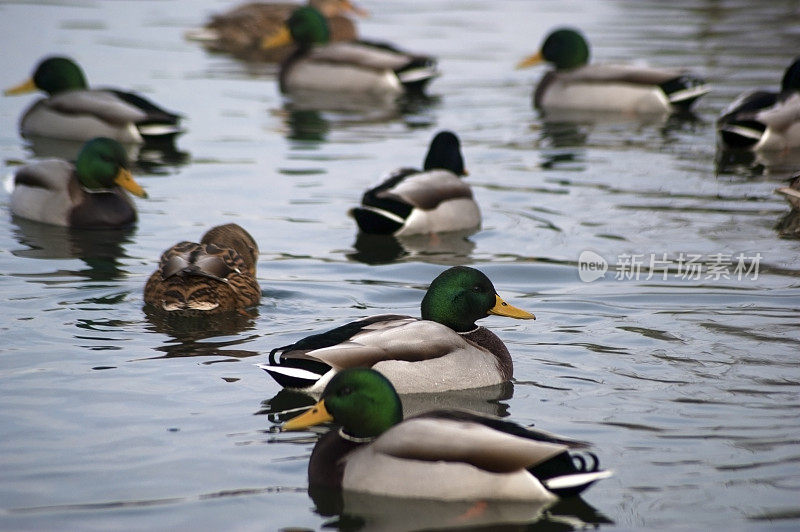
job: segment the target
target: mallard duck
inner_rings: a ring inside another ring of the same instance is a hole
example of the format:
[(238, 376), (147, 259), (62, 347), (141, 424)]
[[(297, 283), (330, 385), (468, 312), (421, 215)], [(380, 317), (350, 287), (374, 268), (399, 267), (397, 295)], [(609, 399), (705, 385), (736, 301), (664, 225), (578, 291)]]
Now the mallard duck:
[(280, 90), (285, 93), (295, 91), (332, 91), (345, 93), (400, 94), (407, 91), (421, 92), (429, 81), (438, 75), (435, 58), (406, 53), (389, 44), (361, 40), (350, 42), (330, 42), (330, 31), (323, 15), (314, 7), (302, 7), (294, 11), (283, 28), (264, 44), (267, 49), (285, 45), (293, 41), (297, 44), (298, 49), (282, 63), (280, 74)]
[[(186, 35), (188, 39), (200, 41), (210, 50), (229, 53), (244, 59), (277, 62), (284, 60), (294, 50), (294, 46), (288, 45), (266, 49), (261, 45), (283, 26), (298, 4), (285, 2), (250, 2), (235, 7), (221, 14), (213, 15), (211, 19), (203, 28), (188, 31)], [(346, 15), (350, 13), (365, 17), (367, 12), (348, 0), (309, 0), (308, 5), (315, 7), (325, 16), (331, 33), (331, 41), (351, 41), (357, 38), (356, 25)]]
[(136, 94), (115, 89), (89, 89), (83, 71), (72, 59), (65, 57), (47, 57), (39, 63), (31, 79), (5, 91), (6, 96), (42, 90), (50, 96), (38, 100), (24, 112), (20, 122), (20, 131), (23, 137), (42, 137), (58, 139), (83, 141), (99, 136), (112, 138), (124, 144), (142, 143), (145, 138), (165, 138), (179, 133), (179, 116), (160, 108), (150, 101)]
[(95, 138), (84, 144), (74, 164), (62, 159), (48, 159), (21, 167), (15, 174), (13, 191), (11, 197), (11, 210), (14, 215), (44, 223), (77, 228), (110, 228), (123, 227), (134, 223), (137, 219), (134, 204), (122, 188), (140, 197), (146, 198), (147, 194), (131, 175), (125, 150), (117, 141), (107, 138)]
[(780, 92), (760, 90), (744, 93), (723, 110), (717, 122), (717, 127), (722, 144), (728, 148), (738, 149), (776, 151), (800, 146), (800, 58), (797, 58), (786, 70), (782, 80)]
[(413, 168), (401, 168), (393, 172), (379, 185), (366, 191), (362, 198), (360, 207), (351, 209), (350, 213), (355, 219), (360, 229), (365, 233), (402, 235), (463, 230), (479, 227), (481, 220), (480, 212), (468, 184), (459, 179), (466, 174), (458, 137), (450, 131), (441, 131), (432, 140), (421, 171)]
[(353, 368), (337, 373), (326, 386), (319, 402), (306, 412), (284, 423), (281, 430), (296, 430), (331, 421), (342, 427), (325, 434), (314, 447), (308, 466), (309, 485), (400, 497), (449, 500), (507, 500), (554, 501), (561, 497), (576, 495), (598, 480), (610, 476), (611, 472), (599, 469), (597, 457), (593, 453), (573, 454), (569, 450), (588, 447), (586, 443), (561, 437), (493, 417), (460, 410), (432, 410), (404, 420), (401, 402), (391, 382), (373, 369)]
[(268, 372), (281, 386), (319, 394), (335, 373), (345, 368), (359, 366), (372, 367), (388, 377), (400, 393), (435, 392), (489, 386), (510, 380), (513, 373), (513, 362), (507, 349), (500, 339), (486, 328), (476, 325), (475, 321), (492, 314), (521, 319), (536, 319), (532, 314), (512, 306), (503, 301), (486, 275), (474, 268), (459, 266), (446, 270), (434, 279), (421, 303), (421, 319), (400, 315), (378, 315), (353, 322), (323, 333), (307, 337), (293, 344), (273, 349), (269, 356), (270, 363), (257, 365)]
[(210, 313), (230, 311), (254, 306), (259, 303), (261, 293), (256, 278), (256, 266), (259, 250), (254, 238), (238, 224), (232, 223), (214, 227), (204, 234), (199, 243), (183, 241), (173, 246), (162, 254), (158, 268), (149, 278), (144, 289), (144, 302), (163, 311), (187, 313)]
[(543, 110), (570, 110), (648, 113), (657, 113), (688, 110), (696, 100), (710, 90), (703, 80), (683, 70), (646, 68), (637, 66), (589, 64), (589, 45), (581, 33), (571, 28), (560, 28), (549, 34), (539, 52), (521, 61), (516, 67), (523, 68), (547, 61), (556, 68), (545, 74), (534, 92), (533, 101), (534, 107)]

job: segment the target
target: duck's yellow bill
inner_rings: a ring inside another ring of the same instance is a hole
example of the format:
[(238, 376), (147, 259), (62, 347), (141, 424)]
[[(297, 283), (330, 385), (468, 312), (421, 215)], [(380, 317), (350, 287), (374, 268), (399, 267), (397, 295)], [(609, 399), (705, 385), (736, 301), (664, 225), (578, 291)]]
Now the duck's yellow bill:
[(321, 400), (311, 408), (305, 412), (285, 422), (281, 427), (281, 431), (298, 430), (323, 423), (332, 421), (333, 419), (325, 406), (324, 399)]
[(33, 92), (38, 90), (32, 78), (16, 86), (8, 88), (4, 92), (5, 95), (8, 96), (21, 94)]
[(536, 65), (544, 61), (541, 51), (527, 57), (521, 61), (516, 65), (516, 68), (519, 69), (525, 68)]
[(146, 192), (134, 179), (130, 172), (126, 168), (121, 168), (114, 180), (115, 183), (138, 197), (147, 198), (148, 196)]
[(528, 312), (508, 304), (498, 295), (496, 295), (496, 304), (487, 313), (497, 315), (521, 319), (535, 319), (534, 315)]
[(288, 27), (284, 25), (276, 32), (271, 35), (264, 37), (261, 42), (261, 48), (265, 50), (273, 49), (291, 44), (294, 41)]

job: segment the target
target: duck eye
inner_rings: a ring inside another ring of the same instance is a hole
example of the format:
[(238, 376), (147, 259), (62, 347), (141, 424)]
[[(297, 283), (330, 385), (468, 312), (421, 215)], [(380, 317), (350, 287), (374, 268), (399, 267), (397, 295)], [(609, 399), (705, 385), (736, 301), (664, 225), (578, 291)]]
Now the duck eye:
[(481, 291), (481, 287), (478, 285), (476, 285), (471, 289), (475, 292), (479, 292)]
[(351, 394), (352, 392), (351, 388), (350, 388), (346, 386), (338, 390), (337, 395), (341, 397), (346, 396)]

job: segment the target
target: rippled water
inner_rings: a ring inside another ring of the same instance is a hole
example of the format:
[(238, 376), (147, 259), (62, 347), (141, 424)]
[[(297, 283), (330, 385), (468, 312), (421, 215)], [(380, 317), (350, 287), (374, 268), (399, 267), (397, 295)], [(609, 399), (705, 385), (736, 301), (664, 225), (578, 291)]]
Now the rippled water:
[[(487, 272), (504, 298), (537, 314), (537, 322), (485, 320), (507, 343), (516, 362), (514, 387), (441, 398), (593, 442), (603, 463), (617, 474), (591, 488), (581, 500), (560, 504), (532, 527), (569, 529), (584, 521), (606, 529), (797, 528), (800, 524), (799, 240), (780, 238), (774, 226), (789, 209), (773, 191), (800, 163), (797, 153), (754, 160), (716, 152), (713, 123), (720, 110), (742, 89), (776, 86), (800, 39), (800, 3), (793, 1), (456, 1), (362, 0), (373, 16), (361, 22), (361, 32), (438, 55), (444, 75), (431, 86), (433, 101), (398, 110), (314, 112), (283, 104), (275, 86), (273, 69), (207, 53), (181, 35), (230, 3), (208, 0), (105, 2), (0, 2), (2, 87), (21, 82), (41, 56), (57, 52), (78, 58), (92, 84), (130, 87), (185, 115), (187, 131), (165, 163), (143, 154), (138, 174), (151, 199), (137, 201), (141, 221), (130, 232), (74, 233), (10, 218), (7, 190), (0, 193), (0, 291), (4, 311), (0, 326), (0, 529), (265, 529), (337, 526), (411, 527), (411, 514), (424, 526), (453, 522), (441, 505), (381, 506), (379, 501), (348, 500), (348, 516), (338, 519), (306, 493), (305, 471), (311, 438), (272, 434), (270, 412), (283, 404), (276, 384), (254, 366), (273, 347), (374, 312), (416, 313), (425, 287), (446, 264), (472, 264)], [(531, 91), (542, 70), (514, 71), (514, 63), (537, 48), (548, 29), (566, 23), (584, 29), (599, 61), (639, 58), (655, 65), (692, 66), (715, 87), (690, 117), (657, 118), (539, 117), (530, 106)], [(430, 138), (442, 127), (458, 131), (485, 224), (475, 235), (377, 242), (357, 237), (346, 213), (367, 186), (396, 166), (420, 164)], [(197, 238), (210, 226), (228, 220), (245, 226), (261, 244), (258, 279), (265, 295), (257, 312), (208, 325), (160, 321), (143, 313), (141, 290), (162, 249), (180, 240)], [(4, 180), (35, 154), (17, 137), (16, 120), (32, 98), (0, 98), (0, 147)], [(689, 279), (677, 269), (679, 256), (698, 255), (706, 273), (719, 255), (760, 256), (758, 276)], [(579, 280), (578, 257), (588, 249), (610, 263), (605, 277), (590, 284)], [(630, 255), (660, 259), (669, 260), (668, 270), (618, 280)], [(495, 509), (503, 522), (535, 522), (535, 509)]]

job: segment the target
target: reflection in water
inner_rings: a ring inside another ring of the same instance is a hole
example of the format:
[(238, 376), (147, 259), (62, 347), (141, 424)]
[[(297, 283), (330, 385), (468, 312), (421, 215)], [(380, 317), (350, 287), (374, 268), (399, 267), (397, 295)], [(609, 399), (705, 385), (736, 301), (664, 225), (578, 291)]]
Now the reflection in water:
[(126, 272), (122, 270), (119, 258), (125, 255), (124, 245), (132, 242), (135, 231), (134, 227), (115, 229), (77, 229), (45, 224), (16, 217), (11, 218), (16, 227), (14, 237), (25, 249), (10, 250), (13, 255), (26, 258), (47, 259), (77, 258), (83, 260), (90, 268), (74, 274), (93, 280), (101, 281), (121, 278)]
[[(239, 358), (245, 358), (259, 355), (259, 352), (237, 349), (224, 349), (230, 346), (236, 346), (255, 339), (251, 336), (243, 337), (236, 336), (241, 332), (254, 329), (258, 313), (257, 309), (224, 313), (212, 316), (187, 316), (166, 312), (146, 305), (143, 309), (149, 324), (147, 329), (171, 336), (172, 340), (155, 349), (166, 354), (154, 358), (197, 357), (195, 356), (221, 356)], [(205, 341), (207, 338), (226, 337), (223, 341)]]
[(324, 524), (324, 528), (352, 531), (362, 530), (403, 531), (441, 529), (458, 529), (504, 531), (530, 530), (553, 531), (580, 530), (613, 522), (579, 497), (572, 497), (552, 503), (494, 501), (460, 501), (452, 502), (384, 497), (372, 494), (333, 490), (309, 486), (309, 495), (315, 504), (317, 513), (326, 517), (335, 517)]
[(715, 159), (716, 170), (717, 174), (745, 175), (751, 177), (766, 175), (786, 175), (796, 172), (800, 166), (800, 150), (791, 150), (768, 152), (755, 152), (744, 150), (731, 150), (718, 147)]
[(347, 259), (371, 265), (387, 264), (399, 261), (420, 261), (434, 264), (449, 265), (462, 265), (472, 262), (471, 255), (476, 245), (466, 237), (476, 233), (475, 229), (465, 231), (412, 235), (396, 237), (391, 235), (378, 235), (359, 232), (353, 245), (355, 252), (346, 253)]
[[(187, 163), (189, 159), (189, 154), (178, 150), (175, 144), (175, 135), (161, 139), (149, 140), (144, 144), (123, 144), (129, 160), (135, 164), (136, 168), (146, 173), (156, 173), (161, 166), (179, 166)], [(70, 161), (74, 161), (85, 142), (49, 138), (45, 137), (30, 136), (25, 139), (28, 147), (36, 157), (43, 158), (55, 157)]]
[(284, 100), (283, 110), (284, 120), (288, 128), (287, 137), (293, 140), (312, 141), (325, 141), (332, 126), (343, 126), (355, 124), (377, 124), (403, 118), (413, 126), (424, 126), (432, 124), (434, 120), (426, 115), (437, 102), (437, 98), (424, 95), (405, 95), (401, 96), (364, 94), (356, 96), (344, 93), (334, 93), (327, 91), (294, 91)]
[[(400, 396), (403, 408), (404, 418), (435, 409), (461, 409), (499, 417), (508, 417), (508, 404), (503, 402), (513, 397), (513, 383), (507, 382), (485, 387), (450, 391), (433, 394), (404, 394)], [(282, 389), (272, 398), (262, 402), (262, 407), (256, 414), (267, 415), (272, 423), (281, 423), (295, 416), (299, 412), (313, 405), (319, 398), (319, 394), (311, 394), (295, 390)]]

